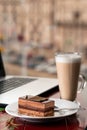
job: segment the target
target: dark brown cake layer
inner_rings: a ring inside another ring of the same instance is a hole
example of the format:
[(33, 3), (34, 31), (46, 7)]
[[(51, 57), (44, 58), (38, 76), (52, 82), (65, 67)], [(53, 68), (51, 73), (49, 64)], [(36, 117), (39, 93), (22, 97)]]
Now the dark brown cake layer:
[(39, 107), (39, 109), (35, 107), (28, 107), (19, 105), (18, 107), (24, 109), (25, 109), (29, 110), (27, 109), (32, 110), (44, 112), (55, 109), (51, 107), (44, 109), (40, 109)]
[(54, 112), (55, 111), (51, 110), (44, 112), (37, 111), (26, 109), (19, 108), (18, 111), (21, 115), (22, 114), (29, 116), (37, 116), (42, 117), (49, 116), (53, 116)]

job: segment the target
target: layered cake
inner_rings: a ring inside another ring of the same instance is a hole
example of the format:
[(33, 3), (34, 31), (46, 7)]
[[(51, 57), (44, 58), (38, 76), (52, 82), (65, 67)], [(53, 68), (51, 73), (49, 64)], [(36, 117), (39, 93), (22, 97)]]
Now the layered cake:
[(25, 95), (27, 96), (19, 97), (18, 102), (18, 111), (20, 114), (24, 114), (30, 116), (38, 116), (42, 117), (47, 116), (52, 116), (54, 113), (54, 101), (52, 100), (48, 100), (50, 99), (42, 97), (38, 96), (35, 96)]

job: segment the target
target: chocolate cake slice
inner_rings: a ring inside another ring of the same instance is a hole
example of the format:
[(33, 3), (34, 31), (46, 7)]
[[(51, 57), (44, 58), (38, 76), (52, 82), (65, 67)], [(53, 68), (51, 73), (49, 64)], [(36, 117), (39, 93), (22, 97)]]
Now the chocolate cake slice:
[(50, 116), (54, 114), (54, 101), (52, 100), (50, 100), (47, 98), (42, 97), (38, 96), (33, 96), (27, 95), (23, 97), (19, 97), (18, 102), (18, 112), (21, 114), (23, 114), (31, 116), (41, 116), (39, 117), (43, 116), (42, 117), (46, 116)]

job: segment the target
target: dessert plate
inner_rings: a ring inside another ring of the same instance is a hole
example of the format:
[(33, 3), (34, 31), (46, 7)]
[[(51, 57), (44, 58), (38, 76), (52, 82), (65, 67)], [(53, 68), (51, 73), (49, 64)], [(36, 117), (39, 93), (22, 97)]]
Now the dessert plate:
[[(73, 102), (61, 99), (57, 99), (51, 98), (50, 99), (55, 101), (54, 115), (52, 116), (43, 117), (33, 116), (29, 116), (23, 115), (18, 113), (18, 102), (13, 103), (6, 106), (5, 111), (9, 114), (15, 117), (17, 117), (27, 120), (31, 122), (41, 122), (45, 121), (43, 122), (51, 121), (63, 118), (64, 117), (77, 113), (77, 112), (79, 108), (79, 103), (77, 102)], [(58, 111), (57, 109), (58, 107)]]

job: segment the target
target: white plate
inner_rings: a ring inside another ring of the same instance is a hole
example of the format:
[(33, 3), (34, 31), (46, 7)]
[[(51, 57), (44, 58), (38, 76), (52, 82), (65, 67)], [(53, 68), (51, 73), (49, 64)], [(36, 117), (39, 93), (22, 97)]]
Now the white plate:
[(63, 117), (71, 115), (77, 113), (79, 106), (80, 105), (76, 102), (73, 102), (61, 99), (58, 99), (50, 98), (55, 101), (55, 106), (59, 106), (57, 107), (61, 109), (62, 108), (73, 108), (73, 110), (69, 110), (55, 111), (53, 116), (42, 117), (34, 116), (29, 116), (23, 115), (18, 113), (18, 103), (17, 102), (7, 105), (5, 109), (7, 113), (15, 117), (19, 117), (30, 121), (33, 122), (37, 122), (48, 121), (52, 121), (56, 119), (59, 119)]

